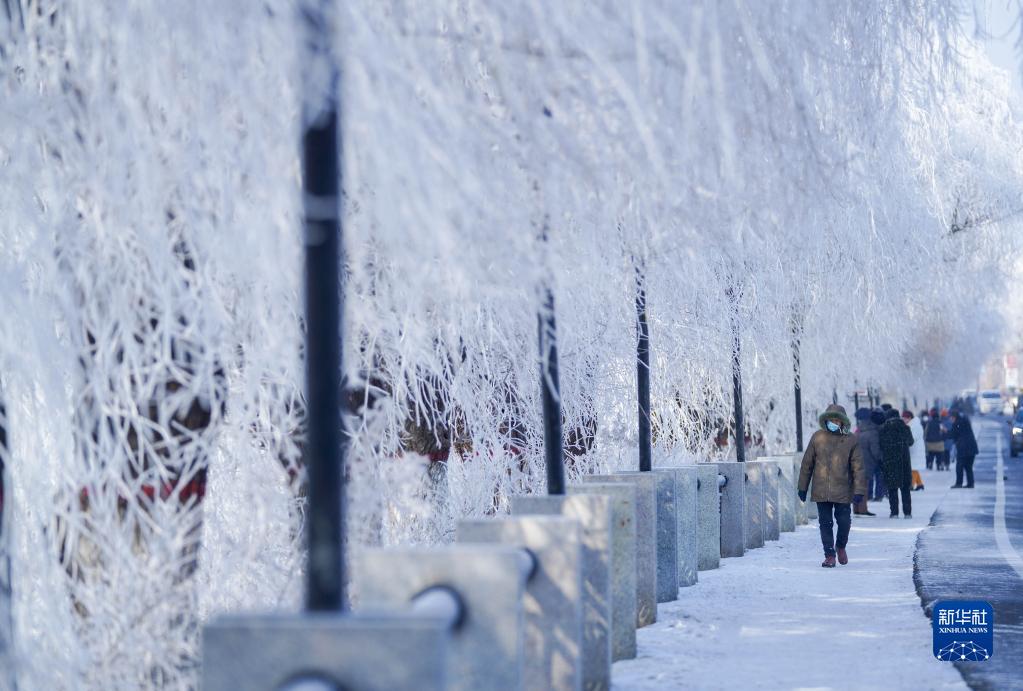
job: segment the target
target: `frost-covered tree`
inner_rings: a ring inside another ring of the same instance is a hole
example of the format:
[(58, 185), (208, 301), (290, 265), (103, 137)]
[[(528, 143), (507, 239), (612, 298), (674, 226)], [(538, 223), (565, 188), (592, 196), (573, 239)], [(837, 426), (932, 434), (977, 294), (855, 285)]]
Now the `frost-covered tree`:
[[(647, 1), (357, 0), (337, 5), (335, 33), (342, 78), (349, 457), (350, 546), (448, 540), (456, 518), (504, 512), (510, 494), (542, 490), (544, 473), (536, 340), (545, 289), (553, 293), (558, 324), (567, 472), (576, 474), (636, 465), (636, 275), (645, 288), (651, 330), (653, 411), (657, 463), (680, 463), (730, 453), (732, 353), (739, 352), (747, 410), (745, 430), (756, 453), (793, 447), (793, 327), (798, 341), (806, 416), (858, 383), (905, 387), (924, 395), (949, 387), (981, 360), (998, 326), (996, 305), (983, 296), (1009, 274), (1002, 248), (1017, 207), (1019, 130), (1005, 104), (1007, 93), (959, 34), (955, 2)], [(304, 498), (299, 133), (303, 68), (297, 5), (285, 0), (126, 6), (112, 0), (5, 0), (0, 9), (0, 283), (6, 310), (0, 325), (0, 386), (7, 408), (9, 505), (5, 507), (13, 573), (14, 657), (20, 682), (30, 688), (194, 687), (199, 625), (215, 611), (298, 607)]]

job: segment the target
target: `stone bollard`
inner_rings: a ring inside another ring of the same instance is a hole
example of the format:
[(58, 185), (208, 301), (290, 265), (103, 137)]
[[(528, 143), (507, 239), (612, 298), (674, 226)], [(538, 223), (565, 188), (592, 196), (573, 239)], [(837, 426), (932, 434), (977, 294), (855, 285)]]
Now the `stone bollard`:
[(764, 497), (763, 510), (764, 541), (777, 541), (780, 537), (780, 512), (779, 505), (780, 501), (781, 481), (779, 463), (773, 459), (764, 458), (756, 461), (762, 465)]
[(808, 522), (816, 522), (818, 519), (818, 512), (816, 503), (812, 500), (813, 488), (813, 480), (811, 476), (807, 491), (807, 499), (805, 503), (807, 514)]
[(734, 462), (713, 462), (719, 473), (725, 477), (725, 484), (721, 487), (720, 508), (720, 557), (740, 557), (744, 555), (746, 542), (745, 533), (745, 463)]
[(776, 457), (780, 473), (779, 480), (779, 498), (778, 502), (779, 512), (779, 528), (781, 532), (794, 532), (796, 524), (796, 509), (795, 504), (799, 502), (795, 494), (793, 477), (794, 467), (789, 456)]
[(748, 461), (745, 465), (745, 496), (744, 509), (745, 531), (745, 549), (752, 549), (764, 547), (764, 481), (763, 464)]
[(673, 470), (658, 468), (648, 472), (634, 471), (618, 471), (617, 475), (628, 477), (643, 477), (653, 475), (656, 483), (656, 511), (655, 522), (656, 526), (657, 594), (657, 603), (678, 600), (678, 524), (676, 504), (676, 477)]
[(698, 468), (694, 465), (667, 468), (655, 468), (655, 470), (672, 472), (675, 477), (675, 502), (677, 545), (677, 583), (679, 587), (693, 586), (697, 582), (698, 562)]
[(622, 483), (588, 483), (568, 485), (569, 495), (591, 495), (610, 497), (612, 514), (610, 575), (611, 585), (611, 645), (613, 661), (635, 658), (637, 650), (636, 641), (637, 613), (636, 510), (637, 490), (634, 485)]
[[(535, 580), (523, 565), (524, 551), (515, 546), (475, 545), (468, 544), (437, 547), (407, 547), (365, 550), (354, 563), (353, 581), (359, 591), (360, 611), (402, 607), (418, 594), (433, 588), (444, 587), (454, 590), (463, 601), (467, 614), (454, 635), (448, 651), (449, 688), (468, 691), (472, 689), (505, 686), (521, 690), (525, 671), (523, 635), (524, 599), (528, 581)], [(362, 688), (354, 685), (345, 688)]]
[[(806, 514), (808, 522), (815, 521), (818, 517), (816, 503), (812, 501), (812, 475), (807, 492), (807, 500), (805, 503)], [(801, 468), (803, 454), (795, 454), (795, 477), (796, 489), (798, 493), (798, 485)], [(801, 503), (798, 499), (798, 496), (796, 502)]]
[(717, 465), (712, 463), (701, 463), (696, 465), (698, 478), (697, 489), (698, 515), (698, 570), (708, 570), (718, 568), (720, 564), (721, 550), (721, 490), (719, 486), (719, 475)]
[(407, 610), (399, 612), (367, 614), (309, 613), (220, 616), (204, 627), (202, 645), (202, 688), (206, 691), (278, 691), (287, 684), (301, 679), (318, 680), (328, 688), (358, 689), (368, 691), (442, 691), (449, 688), (449, 671), (451, 627), (449, 623), (429, 615), (424, 616)]
[(657, 479), (653, 473), (638, 473), (631, 474), (591, 475), (582, 476), (583, 482), (608, 483), (618, 483), (634, 486), (636, 490), (635, 515), (636, 537), (636, 627), (640, 628), (656, 622), (657, 588), (657, 539), (656, 524), (657, 498), (656, 487)]
[(511, 497), (511, 514), (516, 515), (529, 515), (538, 514), (561, 515), (579, 522), (581, 529), (583, 569), (583, 597), (582, 687), (588, 691), (605, 691), (611, 687), (611, 542), (612, 498), (607, 495), (520, 495)]
[(797, 525), (808, 525), (808, 508), (806, 504), (798, 499), (798, 485), (802, 458), (802, 454), (796, 453), (792, 455), (793, 475), (792, 491), (795, 510), (795, 521)]
[[(546, 689), (553, 691), (573, 691), (582, 687), (582, 562), (581, 529), (578, 521), (558, 516), (517, 516), (508, 518), (463, 520), (458, 523), (456, 534), (459, 543), (497, 542), (505, 545), (524, 548), (535, 556), (537, 573), (527, 582), (523, 604), (525, 618), (523, 687), (527, 690)], [(488, 680), (481, 686), (487, 688), (502, 688), (501, 684)]]

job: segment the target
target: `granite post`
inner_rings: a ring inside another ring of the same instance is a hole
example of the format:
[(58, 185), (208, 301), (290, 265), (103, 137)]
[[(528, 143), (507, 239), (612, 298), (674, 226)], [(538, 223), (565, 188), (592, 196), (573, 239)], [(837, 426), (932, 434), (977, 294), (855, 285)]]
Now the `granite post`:
[[(576, 691), (582, 684), (583, 556), (580, 525), (578, 521), (558, 516), (517, 516), (506, 518), (463, 520), (457, 525), (456, 534), (458, 543), (495, 543), (527, 549), (536, 559), (536, 571), (527, 583), (523, 603), (525, 620), (523, 686), (527, 689), (549, 689), (553, 691)], [(483, 686), (490, 688), (501, 688), (491, 680)]]
[(697, 582), (699, 541), (698, 528), (699, 517), (698, 492), (698, 468), (694, 465), (656, 469), (674, 472), (675, 478), (675, 503), (677, 543), (677, 577), (679, 588), (693, 585)]
[(521, 495), (511, 497), (511, 515), (561, 515), (579, 522), (581, 529), (583, 568), (583, 659), (582, 684), (585, 691), (606, 691), (611, 685), (611, 544), (612, 499), (609, 495)]
[(795, 504), (799, 501), (795, 494), (793, 477), (794, 467), (789, 456), (782, 456), (776, 458), (780, 472), (779, 483), (779, 528), (781, 532), (794, 532), (796, 524)]
[(615, 483), (630, 485), (636, 487), (635, 515), (636, 539), (636, 627), (640, 628), (656, 622), (657, 610), (657, 479), (652, 472), (638, 472), (631, 474), (587, 475), (582, 476), (583, 481), (602, 484)]
[(721, 475), (725, 476), (725, 484), (721, 487), (720, 508), (720, 557), (740, 557), (744, 555), (746, 542), (745, 535), (745, 506), (746, 498), (745, 463), (734, 462), (717, 462), (713, 464)]
[(708, 570), (718, 568), (720, 564), (721, 550), (721, 489), (719, 485), (719, 472), (715, 463), (701, 463), (696, 465), (698, 477), (698, 570)]
[(763, 464), (755, 462), (747, 462), (744, 475), (745, 485), (744, 519), (745, 525), (745, 549), (752, 549), (764, 547), (764, 481)]
[(648, 471), (618, 471), (618, 475), (633, 477), (652, 475), (656, 478), (656, 531), (657, 579), (657, 603), (670, 602), (678, 599), (678, 527), (676, 493), (676, 475), (673, 470), (659, 468)]
[[(444, 691), (450, 688), (470, 688), (449, 685), (450, 631), (446, 622), (405, 612), (342, 615), (331, 612), (222, 615), (203, 629), (201, 687), (205, 691), (278, 691), (286, 684), (297, 679), (316, 679), (339, 688), (367, 691)], [(512, 684), (509, 689), (520, 689), (517, 676), (500, 679)]]
[(568, 495), (589, 495), (606, 496), (610, 498), (612, 519), (610, 540), (611, 636), (612, 660), (632, 659), (636, 656), (637, 598), (636, 532), (636, 510), (637, 490), (634, 485), (622, 483), (589, 483), (568, 485)]
[(461, 691), (500, 686), (521, 690), (524, 670), (524, 615), (523, 602), (528, 574), (522, 571), (522, 550), (515, 545), (455, 545), (435, 547), (401, 547), (365, 550), (354, 563), (353, 582), (359, 594), (359, 612), (405, 609), (415, 596), (431, 588), (442, 587), (453, 589), (463, 601), (467, 615), (454, 636), (448, 650), (449, 688)]
[(781, 472), (778, 462), (773, 459), (764, 458), (757, 461), (763, 466), (763, 484), (764, 494), (763, 513), (764, 541), (779, 541), (780, 533), (780, 512)]

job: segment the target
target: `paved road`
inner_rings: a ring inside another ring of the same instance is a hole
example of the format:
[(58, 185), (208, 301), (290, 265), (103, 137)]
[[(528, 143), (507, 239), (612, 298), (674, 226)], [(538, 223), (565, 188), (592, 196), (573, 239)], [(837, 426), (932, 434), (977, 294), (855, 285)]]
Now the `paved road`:
[[(978, 417), (973, 420), (980, 448), (976, 463), (976, 489), (950, 491), (933, 516), (930, 527), (919, 535), (915, 559), (915, 581), (925, 609), (929, 612), (934, 601), (946, 599), (983, 599), (993, 604), (995, 615), (994, 655), (990, 661), (955, 663), (971, 688), (980, 690), (1023, 689), (1023, 527), (1023, 459), (1009, 458), (1007, 427), (1004, 418)], [(996, 471), (1001, 465), (1004, 479), (999, 484)], [(947, 474), (949, 486), (955, 481), (953, 472)]]

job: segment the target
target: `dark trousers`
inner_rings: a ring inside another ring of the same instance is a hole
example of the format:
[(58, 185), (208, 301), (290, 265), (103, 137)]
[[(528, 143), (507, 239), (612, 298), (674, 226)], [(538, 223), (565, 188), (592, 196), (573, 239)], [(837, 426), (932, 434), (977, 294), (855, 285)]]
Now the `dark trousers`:
[(932, 451), (928, 450), (926, 453), (926, 468), (930, 470), (935, 467), (940, 470), (944, 462), (945, 451)]
[(899, 513), (899, 495), (901, 491), (902, 506), (903, 514), (909, 517), (912, 513), (911, 502), (911, 490), (909, 485), (905, 485), (900, 488), (889, 488), (888, 495), (891, 515), (897, 516)]
[(875, 498), (879, 499), (886, 494), (883, 472), (879, 462), (868, 480), (868, 498)]
[(956, 485), (962, 486), (964, 471), (966, 476), (966, 487), (974, 487), (974, 477), (973, 468), (975, 456), (964, 456), (958, 453), (956, 461)]
[[(851, 523), (851, 505), (847, 503), (821, 502), (816, 502), (818, 513), (820, 532), (825, 555), (835, 555), (836, 546), (843, 549), (847, 544)], [(837, 540), (833, 530), (836, 521), (838, 525)]]

